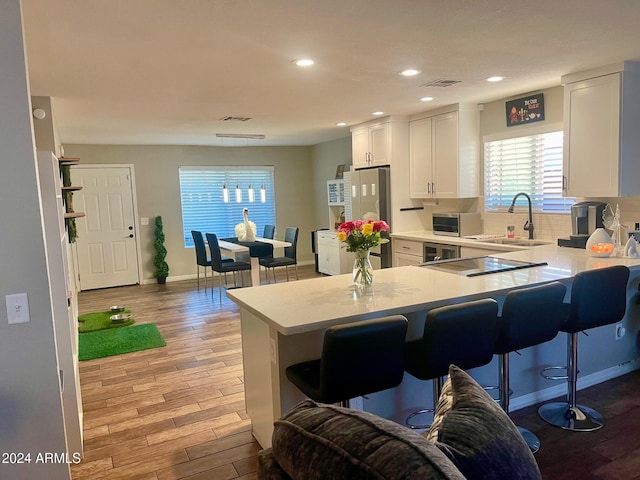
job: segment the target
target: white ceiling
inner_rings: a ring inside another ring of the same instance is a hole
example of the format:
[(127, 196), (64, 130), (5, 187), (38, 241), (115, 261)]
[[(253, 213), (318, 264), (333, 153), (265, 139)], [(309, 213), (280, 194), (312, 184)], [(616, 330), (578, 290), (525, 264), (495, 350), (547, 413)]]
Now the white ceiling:
[[(225, 0), (22, 0), (31, 94), (51, 97), (62, 143), (221, 145), (310, 145), (350, 135), (348, 128), (334, 126), (340, 120), (352, 125), (374, 118), (371, 113), (379, 109), (390, 115), (407, 115), (458, 102), (482, 103), (558, 85), (562, 75), (625, 60), (640, 60), (640, 0)], [(253, 141), (216, 138), (215, 133), (265, 134), (266, 139)], [(422, 86), (436, 79), (461, 80), (459, 84), (444, 88)], [(403, 78), (396, 73), (407, 66), (423, 70), (419, 77)], [(317, 63), (307, 70), (295, 66), (293, 59), (312, 57)], [(247, 122), (220, 122), (221, 116), (252, 117)], [(484, 80), (493, 74), (507, 77), (503, 82), (491, 84)], [(436, 99), (427, 105), (418, 99), (430, 95)]]

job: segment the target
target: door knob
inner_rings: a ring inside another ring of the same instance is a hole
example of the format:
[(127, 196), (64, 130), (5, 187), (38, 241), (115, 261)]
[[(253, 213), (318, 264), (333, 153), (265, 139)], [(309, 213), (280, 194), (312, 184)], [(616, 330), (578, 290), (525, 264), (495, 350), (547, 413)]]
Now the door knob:
[(135, 235), (131, 234), (130, 233), (129, 238), (134, 238), (134, 236)]
[(130, 225), (128, 228), (129, 230), (133, 230), (133, 226)]

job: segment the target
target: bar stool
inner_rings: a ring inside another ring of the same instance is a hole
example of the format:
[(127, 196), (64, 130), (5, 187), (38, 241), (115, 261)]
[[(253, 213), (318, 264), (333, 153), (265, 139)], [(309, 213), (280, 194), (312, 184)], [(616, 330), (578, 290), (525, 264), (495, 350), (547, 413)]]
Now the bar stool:
[(492, 299), (484, 299), (431, 309), (427, 314), (422, 338), (407, 342), (405, 357), (405, 371), (421, 380), (433, 380), (433, 401), (434, 409), (424, 409), (411, 413), (406, 420), (406, 424), (410, 429), (427, 429), (430, 425), (419, 425), (412, 422), (415, 416), (434, 411), (440, 395), (444, 377), (448, 374), (449, 366), (454, 364), (464, 370), (489, 364), (493, 357), (497, 332), (497, 323), (498, 303)]
[(349, 399), (395, 387), (402, 382), (404, 371), (404, 350), (407, 327), (407, 320), (404, 316), (398, 315), (378, 319), (368, 320), (332, 327), (325, 332), (321, 358), (292, 365), (286, 368), (287, 378), (312, 400), (324, 403), (339, 403), (344, 406), (349, 407)]
[[(502, 309), (502, 313), (498, 320), (498, 335), (494, 353), (500, 356), (500, 404), (505, 413), (509, 414), (509, 354), (519, 350), (541, 344), (554, 339), (558, 333), (566, 314), (563, 302), (566, 291), (566, 287), (558, 282), (554, 282), (549, 284), (513, 290), (507, 294)], [(540, 440), (529, 430), (517, 426), (527, 444), (534, 454), (540, 448)]]
[(580, 273), (575, 276), (571, 289), (571, 302), (568, 306), (569, 313), (559, 331), (568, 333), (567, 366), (567, 375), (568, 389), (567, 402), (553, 402), (542, 405), (538, 411), (541, 418), (553, 425), (572, 431), (594, 431), (604, 426), (604, 420), (601, 414), (590, 408), (576, 403), (577, 378), (578, 374), (578, 333), (584, 330), (617, 323), (624, 317), (626, 309), (626, 288), (629, 276), (629, 269), (624, 266), (613, 266)]

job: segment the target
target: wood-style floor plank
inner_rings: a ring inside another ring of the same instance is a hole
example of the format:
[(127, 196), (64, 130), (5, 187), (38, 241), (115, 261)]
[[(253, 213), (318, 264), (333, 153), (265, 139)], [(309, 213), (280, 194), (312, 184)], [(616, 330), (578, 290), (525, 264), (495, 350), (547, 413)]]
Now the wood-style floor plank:
[[(78, 296), (80, 313), (106, 310), (112, 305), (125, 305), (132, 310), (137, 323), (156, 323), (167, 343), (166, 347), (82, 362), (80, 366), (84, 414), (84, 438), (85, 456), (82, 462), (71, 467), (73, 480), (98, 480), (102, 479), (153, 480), (256, 479), (258, 445), (250, 434), (250, 422), (245, 412), (239, 315), (236, 305), (224, 296), (220, 305), (217, 290), (197, 291), (195, 280), (158, 285), (130, 286), (83, 292)], [(545, 480), (640, 480), (640, 372), (635, 372), (577, 393), (579, 400), (604, 414), (607, 423), (601, 430), (589, 433), (572, 433), (548, 425), (537, 416), (537, 405), (512, 413), (513, 420), (540, 436), (542, 446), (536, 457)], [(299, 267), (300, 279), (317, 276), (312, 266)], [(278, 276), (279, 283), (285, 281), (284, 270)]]

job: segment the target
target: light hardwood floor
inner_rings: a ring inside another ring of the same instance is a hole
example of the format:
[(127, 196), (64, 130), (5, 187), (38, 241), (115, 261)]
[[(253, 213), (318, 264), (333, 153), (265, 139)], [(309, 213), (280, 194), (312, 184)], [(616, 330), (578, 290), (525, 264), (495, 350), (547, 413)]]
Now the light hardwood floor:
[[(73, 480), (126, 479), (181, 479), (198, 480), (255, 479), (259, 446), (250, 435), (250, 424), (245, 412), (239, 317), (237, 306), (224, 296), (222, 306), (218, 301), (218, 290), (211, 297), (211, 289), (197, 291), (195, 280), (158, 285), (133, 286), (83, 292), (79, 296), (80, 313), (104, 310), (117, 303), (131, 308), (138, 323), (156, 322), (167, 343), (166, 347), (84, 362), (80, 364), (84, 412), (85, 456), (80, 464), (72, 466)], [(545, 480), (640, 480), (640, 370), (579, 392), (579, 400), (599, 410), (608, 421), (604, 428), (593, 433), (571, 433), (548, 425), (537, 416), (537, 405), (512, 414), (516, 422), (535, 432), (542, 440), (542, 449), (535, 455)], [(299, 267), (300, 279), (317, 276), (312, 266)], [(278, 281), (284, 281), (284, 272), (280, 272)]]
[[(167, 343), (166, 347), (82, 362), (80, 368), (84, 413), (84, 459), (80, 464), (72, 466), (73, 480), (131, 479), (256, 479), (256, 455), (260, 448), (250, 435), (250, 423), (245, 412), (239, 317), (237, 306), (224, 296), (220, 305), (217, 287), (212, 298), (211, 287), (205, 292), (201, 277), (201, 290), (197, 291), (195, 280), (156, 285), (131, 286), (81, 292), (78, 297), (80, 314), (106, 310), (112, 305), (125, 305), (132, 310), (137, 324), (155, 322)], [(300, 266), (300, 279), (316, 276), (313, 266)], [(279, 269), (278, 281), (285, 281), (284, 269)], [(294, 271), (290, 269), (291, 280), (295, 279)]]

